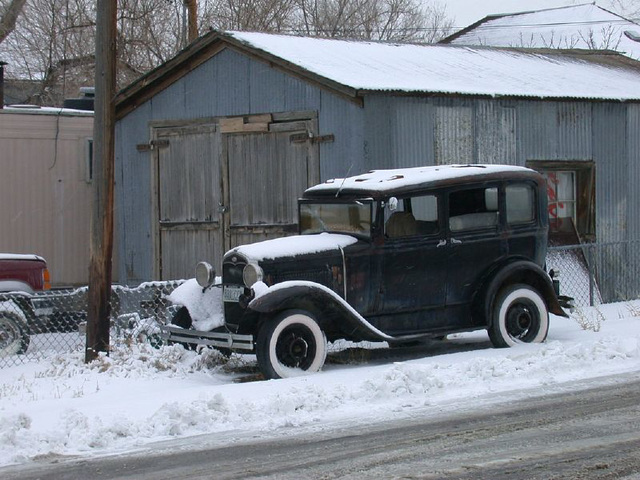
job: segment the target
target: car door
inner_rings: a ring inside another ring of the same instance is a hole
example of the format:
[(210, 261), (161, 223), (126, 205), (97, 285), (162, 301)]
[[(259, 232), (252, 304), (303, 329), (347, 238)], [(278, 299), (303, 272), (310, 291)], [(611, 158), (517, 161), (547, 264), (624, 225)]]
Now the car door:
[(377, 294), (377, 311), (370, 316), (377, 327), (391, 335), (401, 335), (436, 330), (442, 325), (446, 291), (444, 277), (447, 268), (445, 233), (444, 225), (441, 221), (441, 198), (435, 194), (423, 194), (399, 199), (396, 208), (393, 208), (395, 201), (388, 202), (385, 211), (385, 234), (384, 243), (378, 247), (373, 259), (378, 261), (379, 287)]
[(508, 246), (500, 211), (502, 190), (498, 182), (480, 185), (464, 187), (452, 190), (446, 195), (448, 258), (446, 302), (447, 310), (447, 324), (451, 329), (472, 327), (470, 303), (479, 284), (492, 265), (508, 254)]

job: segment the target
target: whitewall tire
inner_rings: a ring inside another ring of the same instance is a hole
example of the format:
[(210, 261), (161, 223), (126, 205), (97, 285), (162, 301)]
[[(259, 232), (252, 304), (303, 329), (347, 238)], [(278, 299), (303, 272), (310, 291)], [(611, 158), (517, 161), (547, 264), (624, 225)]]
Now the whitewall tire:
[(490, 326), (488, 330), (492, 344), (498, 348), (510, 347), (520, 343), (541, 343), (546, 339), (549, 326), (549, 316), (546, 303), (537, 290), (526, 284), (515, 284), (504, 288), (498, 295), (495, 302)]
[(267, 321), (261, 328), (258, 334), (256, 345), (256, 354), (258, 361), (258, 365), (264, 376), (269, 379), (290, 377), (319, 371), (324, 364), (327, 352), (327, 345), (326, 336), (312, 315), (308, 312), (300, 310), (288, 310)]

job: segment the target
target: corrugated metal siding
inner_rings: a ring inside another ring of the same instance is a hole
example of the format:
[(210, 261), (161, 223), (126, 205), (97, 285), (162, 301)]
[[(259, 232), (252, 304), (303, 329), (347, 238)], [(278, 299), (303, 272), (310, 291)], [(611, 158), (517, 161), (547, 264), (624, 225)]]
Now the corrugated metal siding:
[(478, 100), (476, 104), (476, 128), (475, 132), (476, 150), (476, 159), (477, 163), (500, 164), (517, 164), (516, 114), (515, 106), (503, 106), (500, 101)]
[(320, 144), (320, 170), (321, 182), (330, 178), (344, 177), (349, 172), (361, 172), (371, 168), (366, 160), (367, 152), (365, 133), (365, 117), (364, 110), (354, 103), (326, 92), (321, 92), (321, 103), (318, 115), (319, 135), (325, 135), (332, 134), (336, 137), (334, 142)]
[(529, 160), (551, 160), (558, 159), (557, 152), (558, 137), (557, 118), (557, 103), (551, 102), (519, 101), (516, 106), (517, 124), (517, 150), (518, 164), (523, 165)]
[(434, 107), (427, 99), (417, 98), (402, 98), (396, 99), (388, 98), (391, 103), (391, 156), (394, 167), (409, 167), (431, 165), (435, 165), (434, 146), (434, 133), (435, 129), (434, 122)]
[(626, 113), (626, 105), (602, 103), (594, 106), (594, 125), (593, 146), (594, 158), (596, 165), (596, 199), (597, 211), (596, 215), (597, 237), (599, 242), (611, 242), (627, 240), (628, 184), (628, 160), (626, 144), (627, 136)]
[(474, 110), (472, 106), (457, 100), (453, 100), (436, 106), (435, 117), (435, 164), (473, 163), (475, 158), (474, 151), (475, 142), (474, 123)]
[[(629, 159), (627, 153), (627, 138), (626, 105), (620, 104), (601, 103), (594, 106), (593, 137), (593, 148), (596, 167), (596, 222), (598, 242), (604, 243), (625, 241), (628, 237), (629, 189)], [(618, 298), (624, 298), (636, 280), (637, 273), (628, 270), (628, 249), (623, 245), (606, 247), (601, 253), (597, 267), (603, 298), (607, 300)]]
[(93, 136), (93, 117), (72, 117), (68, 116), (2, 113), (0, 117), (0, 188), (0, 251), (16, 253), (34, 253), (43, 256), (48, 262), (53, 286), (72, 285), (82, 285), (88, 283), (89, 240), (91, 205), (93, 197), (91, 185), (85, 181), (86, 170), (87, 140)]
[(149, 129), (148, 122), (151, 106), (148, 102), (128, 115), (125, 122), (119, 122), (116, 129), (116, 214), (118, 222), (119, 263), (120, 281), (135, 284), (154, 278), (153, 274), (154, 242), (151, 231), (152, 200), (151, 177), (153, 156), (155, 152), (138, 152), (135, 145), (149, 142)]
[(557, 151), (558, 159), (574, 160), (589, 159), (593, 158), (592, 144), (591, 139), (593, 138), (592, 123), (592, 104), (588, 103), (561, 102), (557, 104)]
[[(632, 104), (627, 106), (627, 150), (629, 171), (626, 188), (629, 190), (628, 233), (630, 240), (640, 241), (640, 104)], [(640, 254), (635, 254), (636, 261), (640, 263)], [(634, 272), (639, 272), (640, 268), (635, 268)]]

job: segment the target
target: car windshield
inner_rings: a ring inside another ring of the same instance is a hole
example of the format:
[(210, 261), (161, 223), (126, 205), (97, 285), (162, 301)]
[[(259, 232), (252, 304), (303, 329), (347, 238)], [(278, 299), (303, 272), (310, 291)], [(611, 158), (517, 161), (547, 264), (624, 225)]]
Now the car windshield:
[(300, 204), (300, 229), (302, 234), (309, 234), (327, 232), (342, 233), (369, 238), (371, 233), (372, 213), (372, 201), (357, 201), (352, 203), (310, 203), (305, 202)]

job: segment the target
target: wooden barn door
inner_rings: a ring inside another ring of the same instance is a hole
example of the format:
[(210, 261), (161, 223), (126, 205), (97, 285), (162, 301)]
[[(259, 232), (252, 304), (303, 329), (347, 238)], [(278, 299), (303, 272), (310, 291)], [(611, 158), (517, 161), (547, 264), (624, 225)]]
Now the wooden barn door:
[(219, 119), (220, 123), (154, 128), (154, 145), (157, 149), (156, 179), (157, 183), (156, 208), (158, 222), (156, 230), (157, 278), (164, 279), (193, 278), (196, 262), (208, 261), (220, 272), (222, 257), (227, 250), (235, 246), (290, 234), (297, 233), (297, 200), (306, 188), (319, 182), (318, 140), (331, 141), (314, 137), (317, 127), (314, 112), (260, 115)]
[(230, 247), (297, 233), (297, 200), (306, 188), (319, 182), (318, 145), (313, 141), (316, 121), (312, 119), (293, 119), (275, 115), (266, 119), (268, 123), (259, 123), (263, 116), (245, 117), (244, 130), (260, 130), (260, 124), (264, 131), (234, 131), (223, 123), (222, 131), (226, 139), (226, 157), (228, 161), (227, 232)]
[(219, 270), (221, 257), (225, 249), (222, 218), (221, 138), (215, 124), (156, 129), (156, 141), (158, 145), (157, 182), (157, 210), (158, 214), (157, 259), (160, 279), (181, 279), (194, 277), (194, 266), (200, 261), (208, 261)]

